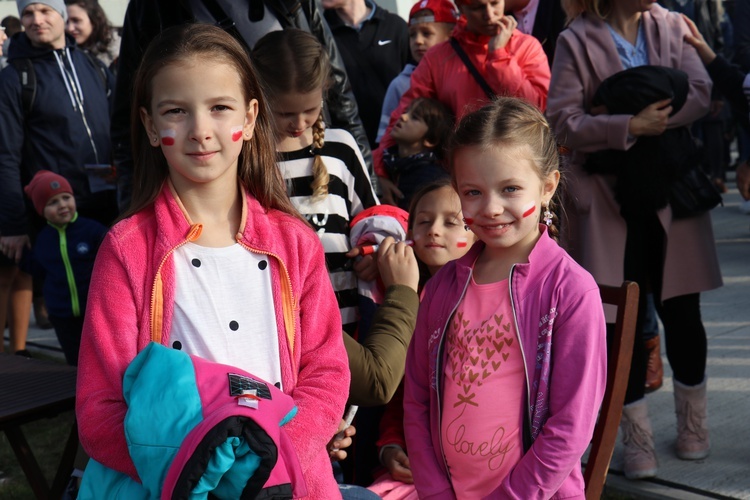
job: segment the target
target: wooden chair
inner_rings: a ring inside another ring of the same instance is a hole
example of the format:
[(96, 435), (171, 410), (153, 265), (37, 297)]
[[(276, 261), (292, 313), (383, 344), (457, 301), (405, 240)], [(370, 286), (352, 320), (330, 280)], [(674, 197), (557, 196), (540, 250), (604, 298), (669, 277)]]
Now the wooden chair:
[(615, 444), (629, 376), (638, 310), (639, 287), (637, 283), (626, 281), (620, 287), (599, 285), (603, 304), (615, 305), (617, 310), (614, 334), (608, 347), (607, 378), (606, 389), (599, 416), (594, 432), (590, 451), (584, 472), (586, 500), (598, 500), (601, 496)]

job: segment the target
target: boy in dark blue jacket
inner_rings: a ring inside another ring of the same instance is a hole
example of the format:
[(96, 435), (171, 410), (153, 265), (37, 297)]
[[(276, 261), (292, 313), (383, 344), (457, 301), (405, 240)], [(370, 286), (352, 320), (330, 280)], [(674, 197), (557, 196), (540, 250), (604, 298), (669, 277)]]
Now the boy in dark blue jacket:
[(47, 170), (39, 170), (24, 190), (31, 200), (36, 211), (46, 219), (48, 225), (39, 233), (33, 249), (33, 271), (35, 276), (43, 280), (43, 293), (50, 319), (69, 365), (77, 366), (84, 314), (90, 279), (97, 250), (107, 230), (105, 226), (93, 220), (78, 216), (75, 199), (70, 184), (64, 177)]

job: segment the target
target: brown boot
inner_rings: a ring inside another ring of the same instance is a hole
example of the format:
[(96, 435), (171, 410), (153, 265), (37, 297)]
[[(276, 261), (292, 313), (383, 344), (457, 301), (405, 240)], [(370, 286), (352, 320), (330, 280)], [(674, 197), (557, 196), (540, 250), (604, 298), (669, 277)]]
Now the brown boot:
[(658, 335), (645, 341), (644, 344), (648, 358), (645, 388), (645, 392), (648, 393), (652, 392), (660, 388), (663, 383), (663, 365), (660, 353), (660, 339)]
[(676, 411), (678, 433), (676, 445), (676, 453), (678, 458), (685, 460), (699, 460), (707, 457), (710, 450), (709, 430), (707, 423), (707, 410), (706, 381), (696, 386), (686, 386), (675, 380), (674, 387), (675, 413)]

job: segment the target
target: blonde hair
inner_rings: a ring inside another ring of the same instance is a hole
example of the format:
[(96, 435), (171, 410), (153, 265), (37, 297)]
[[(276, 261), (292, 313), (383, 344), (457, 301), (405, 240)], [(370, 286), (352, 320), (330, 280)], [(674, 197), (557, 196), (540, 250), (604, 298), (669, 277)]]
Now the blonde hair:
[[(454, 186), (456, 188), (456, 179), (453, 161), (457, 151), (472, 146), (488, 149), (495, 148), (501, 145), (526, 145), (530, 148), (539, 178), (543, 180), (554, 171), (559, 171), (560, 159), (557, 143), (549, 125), (542, 113), (533, 105), (521, 99), (510, 97), (500, 97), (482, 108), (463, 117), (457, 126), (449, 146), (449, 156), (451, 164), (451, 174)], [(552, 221), (547, 230), (553, 239), (557, 240), (559, 235), (558, 218), (556, 213), (558, 193), (557, 191), (547, 206), (552, 215)]]
[[(327, 53), (315, 37), (309, 33), (298, 29), (286, 29), (267, 34), (258, 41), (253, 49), (251, 56), (262, 79), (266, 91), (272, 102), (279, 94), (298, 93), (308, 93), (322, 89), (324, 96), (331, 84), (331, 67), (329, 58)], [(328, 195), (329, 174), (320, 153), (325, 144), (325, 125), (323, 108), (313, 127), (313, 143), (311, 151), (314, 155), (313, 162), (312, 201), (319, 201)]]
[(593, 15), (602, 19), (605, 19), (610, 13), (612, 6), (611, 4), (612, 0), (561, 0), (562, 6), (567, 18), (565, 22), (569, 23), (579, 16), (585, 13)]

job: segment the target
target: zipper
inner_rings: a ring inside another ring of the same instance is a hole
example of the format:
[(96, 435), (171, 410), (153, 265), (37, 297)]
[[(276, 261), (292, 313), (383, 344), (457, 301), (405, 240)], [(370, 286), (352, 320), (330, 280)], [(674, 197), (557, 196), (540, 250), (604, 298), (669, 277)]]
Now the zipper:
[(447, 329), (449, 327), (451, 320), (464, 297), (473, 275), (473, 268), (470, 268), (468, 278), (460, 296), (448, 317), (446, 324), (444, 325), (438, 348), (436, 372), (436, 388), (438, 403), (438, 431), (441, 435), (439, 440), (441, 449), (441, 454), (447, 475), (451, 477), (450, 472), (445, 455), (442, 437), (442, 402), (441, 398), (442, 392), (440, 385), (442, 380), (442, 362), (445, 338)]
[(532, 416), (531, 413), (531, 398), (529, 374), (526, 358), (518, 322), (516, 310), (516, 305), (514, 299), (512, 282), (513, 274), (516, 264), (513, 264), (509, 272), (508, 285), (512, 311), (516, 332), (516, 338), (518, 342), (524, 366), (524, 372), (526, 385), (527, 397), (526, 415), (529, 434), (531, 433)]
[(60, 241), (59, 246), (68, 284), (69, 290), (71, 297), (71, 305), (74, 318), (75, 317), (80, 317), (80, 305), (75, 277), (71, 265), (67, 247), (67, 238), (65, 230), (65, 227), (62, 228), (52, 225), (57, 229)]
[[(162, 343), (163, 311), (163, 295), (161, 289), (161, 271), (166, 261), (176, 249), (199, 237), (202, 230), (202, 224), (194, 224), (191, 227), (185, 239), (170, 249), (161, 260), (157, 268), (152, 289), (150, 308), (149, 329), (151, 336), (151, 340), (160, 344)], [(157, 301), (161, 302), (161, 307), (159, 324), (157, 326), (155, 321), (157, 305)]]

